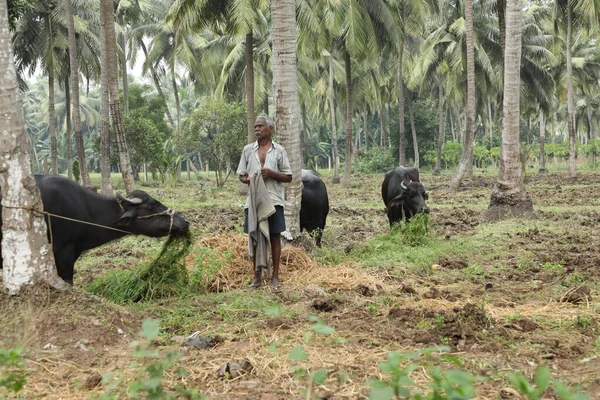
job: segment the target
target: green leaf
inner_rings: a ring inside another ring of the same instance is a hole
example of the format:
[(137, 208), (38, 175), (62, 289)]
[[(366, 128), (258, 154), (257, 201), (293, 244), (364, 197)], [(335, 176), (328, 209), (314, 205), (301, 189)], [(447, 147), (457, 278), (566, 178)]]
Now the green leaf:
[(304, 347), (302, 345), (298, 345), (290, 352), (288, 356), (288, 360), (299, 361), (304, 361), (308, 359), (308, 354), (304, 351)]
[(156, 319), (146, 318), (142, 323), (142, 336), (149, 340), (152, 340), (157, 338), (159, 334), (160, 330), (159, 324), (160, 320)]
[(393, 388), (389, 386), (386, 382), (384, 382), (377, 380), (369, 380), (368, 384), (371, 388), (368, 399), (371, 400), (390, 400), (394, 398), (394, 392)]
[(552, 378), (550, 371), (547, 367), (544, 367), (537, 369), (535, 374), (534, 379), (536, 386), (535, 392), (540, 395), (549, 388)]
[(276, 351), (278, 347), (277, 343), (276, 342), (272, 342), (269, 346), (268, 348), (270, 352), (276, 352)]
[(313, 377), (313, 382), (317, 385), (321, 385), (324, 383), (327, 376), (327, 370), (323, 368), (321, 368), (314, 372)]
[(335, 329), (327, 325), (323, 324), (316, 324), (311, 327), (311, 328), (315, 333), (320, 334), (331, 334), (335, 333)]

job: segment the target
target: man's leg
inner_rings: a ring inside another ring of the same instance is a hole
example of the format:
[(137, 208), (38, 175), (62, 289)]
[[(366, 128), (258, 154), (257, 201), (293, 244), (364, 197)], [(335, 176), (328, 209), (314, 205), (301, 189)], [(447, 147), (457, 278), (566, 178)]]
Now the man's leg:
[[(254, 276), (254, 278), (250, 286), (252, 288), (257, 288), (261, 286), (262, 284), (262, 267), (257, 268), (256, 265), (256, 259), (254, 256), (253, 260)], [(256, 254), (256, 246), (254, 249), (254, 254)]]
[(279, 287), (279, 269), (281, 253), (281, 241), (279, 232), (278, 234), (274, 234), (270, 235), (270, 241), (272, 253), (272, 266), (273, 270), (271, 282), (271, 287), (275, 288)]

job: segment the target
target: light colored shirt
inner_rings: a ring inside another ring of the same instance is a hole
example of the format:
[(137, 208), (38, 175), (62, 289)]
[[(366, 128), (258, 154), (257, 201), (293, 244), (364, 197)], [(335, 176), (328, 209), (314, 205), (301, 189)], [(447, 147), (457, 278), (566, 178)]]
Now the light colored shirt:
[[(292, 172), (286, 150), (279, 144), (273, 141), (271, 147), (267, 152), (264, 167), (268, 168), (276, 172), (282, 173), (286, 175), (292, 175)], [(255, 173), (260, 173), (261, 167), (258, 151), (258, 140), (245, 146), (243, 150), (237, 170), (237, 175), (245, 175), (247, 172), (250, 178)], [(265, 184), (272, 202), (274, 206), (284, 206), (284, 184), (278, 180), (272, 179), (266, 179)], [(248, 209), (248, 199), (244, 207)]]

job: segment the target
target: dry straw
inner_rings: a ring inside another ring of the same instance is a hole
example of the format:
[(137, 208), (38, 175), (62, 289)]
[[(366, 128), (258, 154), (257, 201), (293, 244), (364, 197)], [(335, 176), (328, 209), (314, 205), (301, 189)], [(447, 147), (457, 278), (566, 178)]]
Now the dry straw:
[[(367, 288), (372, 291), (379, 291), (385, 288), (384, 278), (366, 272), (359, 269), (356, 263), (349, 262), (334, 266), (325, 266), (320, 264), (308, 255), (303, 249), (292, 246), (284, 246), (281, 253), (280, 278), (285, 286), (299, 286), (316, 285), (327, 289), (350, 290), (361, 288)], [(252, 274), (252, 264), (247, 255), (248, 241), (247, 236), (230, 233), (201, 239), (198, 244), (214, 250), (210, 255), (218, 260), (223, 265), (206, 284), (206, 288), (211, 291), (227, 291), (246, 287)], [(198, 253), (191, 253), (186, 260), (186, 266), (190, 268), (203, 267), (208, 262)]]

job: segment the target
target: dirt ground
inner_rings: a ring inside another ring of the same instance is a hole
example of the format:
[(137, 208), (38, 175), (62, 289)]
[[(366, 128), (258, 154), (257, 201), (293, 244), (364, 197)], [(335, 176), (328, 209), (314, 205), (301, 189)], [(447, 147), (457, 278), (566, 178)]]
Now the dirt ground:
[[(392, 351), (404, 352), (444, 345), (462, 362), (461, 368), (482, 378), (475, 384), (479, 400), (505, 398), (509, 374), (519, 371), (530, 380), (538, 366), (547, 366), (555, 378), (600, 400), (600, 301), (600, 173), (581, 173), (572, 181), (562, 173), (539, 175), (530, 172), (525, 181), (536, 211), (533, 220), (515, 222), (497, 230), (480, 225), (481, 217), (489, 202), (495, 176), (481, 174), (465, 180), (460, 192), (451, 192), (447, 186), (448, 176), (436, 177), (423, 173), (422, 180), (429, 194), (429, 233), (442, 243), (479, 243), (471, 252), (449, 251), (426, 265), (364, 266), (358, 261), (334, 262), (340, 257), (360, 254), (363, 244), (390, 231), (380, 196), (378, 176), (356, 177), (351, 188), (344, 189), (326, 180), (331, 206), (321, 251), (305, 240), (302, 249), (307, 267), (315, 261), (323, 275), (283, 275), (283, 289), (278, 293), (266, 288), (252, 293), (243, 285), (214, 294), (194, 296), (186, 302), (188, 323), (174, 324), (151, 347), (162, 352), (181, 351), (180, 365), (188, 370), (188, 377), (181, 378), (171, 371), (165, 375), (165, 386), (172, 390), (178, 383), (214, 399), (367, 399), (367, 379), (385, 379), (377, 365)], [(76, 275), (76, 290), (59, 295), (44, 287), (16, 299), (0, 294), (1, 341), (4, 348), (22, 344), (25, 348), (27, 381), (20, 398), (71, 399), (94, 398), (110, 389), (96, 386), (98, 375), (116, 371), (127, 383), (135, 380), (130, 343), (139, 337), (141, 321), (146, 317), (160, 317), (159, 310), (182, 306), (165, 299), (148, 308), (119, 306), (87, 293), (79, 288), (112, 265), (103, 258), (108, 252), (143, 259), (145, 253), (113, 245), (92, 251), (87, 257), (98, 258), (98, 264)], [(221, 205), (183, 210), (200, 239), (224, 234), (237, 240), (243, 220), (237, 198), (224, 198)], [(194, 325), (197, 332), (215, 339), (214, 347), (204, 350), (180, 345), (184, 338), (195, 332), (182, 328)], [(322, 385), (310, 385), (305, 378), (294, 379), (293, 365), (299, 365), (311, 372), (326, 367), (329, 376)], [(246, 306), (256, 297), (280, 306), (282, 314), (272, 315)], [(316, 324), (307, 317), (318, 314), (336, 334), (305, 337)], [(426, 386), (432, 374), (426, 362), (410, 375), (417, 385)], [(231, 368), (244, 363), (246, 373), (227, 381), (217, 371), (229, 363)], [(287, 357), (297, 345), (303, 345), (308, 358), (301, 362)], [(219, 311), (236, 296), (243, 300), (242, 305), (232, 304), (229, 315)], [(452, 365), (433, 358), (427, 362), (448, 369)], [(415, 259), (427, 249), (414, 248)], [(300, 392), (309, 386), (312, 391), (308, 396)], [(328, 252), (337, 256), (326, 262)]]

